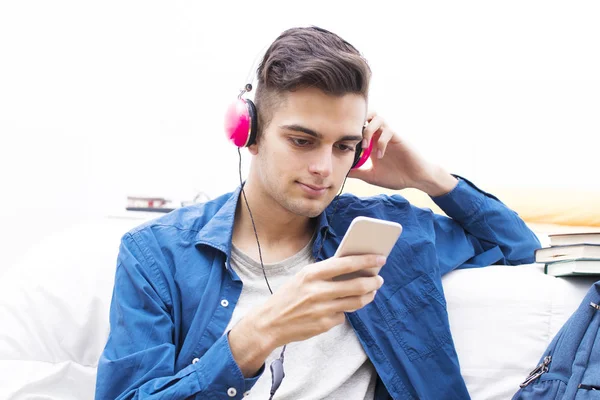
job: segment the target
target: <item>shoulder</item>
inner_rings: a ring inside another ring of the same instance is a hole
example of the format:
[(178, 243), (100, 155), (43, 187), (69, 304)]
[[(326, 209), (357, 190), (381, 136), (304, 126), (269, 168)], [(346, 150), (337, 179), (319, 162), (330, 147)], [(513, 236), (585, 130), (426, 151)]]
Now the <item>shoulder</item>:
[(123, 235), (119, 249), (118, 264), (122, 269), (138, 273), (148, 277), (149, 281), (158, 283), (162, 299), (166, 302), (170, 297), (167, 282), (172, 282), (176, 273), (176, 268), (186, 268), (193, 264), (195, 268), (211, 265), (207, 260), (211, 257), (211, 253), (196, 251), (195, 245), (199, 232), (225, 207), (231, 207), (230, 200), (235, 192), (228, 193), (208, 202), (181, 208), (155, 219), (144, 223), (132, 229)]

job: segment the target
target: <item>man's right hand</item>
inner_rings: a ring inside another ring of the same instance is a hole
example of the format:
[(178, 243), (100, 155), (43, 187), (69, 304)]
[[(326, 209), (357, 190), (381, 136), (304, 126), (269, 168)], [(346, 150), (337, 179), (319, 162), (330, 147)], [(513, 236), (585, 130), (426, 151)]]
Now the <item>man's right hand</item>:
[(233, 327), (229, 334), (229, 340), (232, 353), (245, 377), (253, 377), (263, 364), (267, 356), (276, 348), (292, 342), (305, 340), (329, 330), (335, 326), (343, 323), (345, 318), (344, 312), (356, 311), (373, 301), (376, 291), (383, 285), (383, 279), (379, 275), (334, 281), (334, 277), (366, 269), (381, 267), (385, 262), (385, 257), (374, 255), (361, 255), (359, 256), (333, 257), (307, 266), (286, 282), (260, 307), (252, 311)]

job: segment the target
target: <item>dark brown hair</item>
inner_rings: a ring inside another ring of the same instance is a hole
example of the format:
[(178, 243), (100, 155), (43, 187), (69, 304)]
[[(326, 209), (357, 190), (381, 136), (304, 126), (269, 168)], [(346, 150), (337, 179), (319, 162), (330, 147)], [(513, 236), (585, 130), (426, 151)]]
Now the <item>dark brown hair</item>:
[(366, 61), (356, 48), (334, 33), (315, 27), (294, 28), (284, 31), (268, 48), (258, 68), (258, 85), (255, 97), (255, 102), (258, 113), (258, 134), (270, 123), (275, 109), (281, 102), (285, 93), (303, 88), (314, 87), (330, 95), (341, 96), (352, 93), (361, 95), (367, 100), (371, 71)]

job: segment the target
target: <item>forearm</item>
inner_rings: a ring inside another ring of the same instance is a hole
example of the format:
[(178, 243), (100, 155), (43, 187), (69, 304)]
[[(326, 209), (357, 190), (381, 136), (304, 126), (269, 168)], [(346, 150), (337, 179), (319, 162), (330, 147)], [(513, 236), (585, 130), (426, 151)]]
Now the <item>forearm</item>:
[(425, 178), (420, 181), (418, 189), (426, 193), (432, 197), (438, 197), (446, 194), (452, 191), (458, 185), (458, 180), (444, 169), (438, 166), (431, 167), (432, 171)]
[[(475, 253), (489, 250), (495, 246), (500, 250), (504, 259), (501, 263), (510, 264), (519, 264), (533, 262), (533, 254), (535, 249), (540, 247), (539, 240), (516, 213), (494, 197), (479, 190), (463, 178), (456, 188), (444, 195), (433, 198), (434, 202), (450, 217), (461, 225), (463, 229), (471, 235), (473, 240), (477, 240), (477, 247), (481, 248)], [(485, 264), (485, 258), (480, 261)]]

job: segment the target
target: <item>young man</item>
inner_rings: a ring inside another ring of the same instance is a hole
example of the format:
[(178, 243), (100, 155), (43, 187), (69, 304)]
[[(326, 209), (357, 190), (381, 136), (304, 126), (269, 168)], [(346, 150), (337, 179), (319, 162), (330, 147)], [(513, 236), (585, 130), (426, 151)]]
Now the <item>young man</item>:
[[(286, 31), (268, 48), (260, 67), (256, 103), (258, 114), (258, 137), (248, 149), (254, 157), (244, 187), (204, 204), (180, 209), (128, 232), (121, 243), (111, 310), (111, 332), (98, 366), (96, 399), (227, 399), (244, 397), (268, 399), (278, 375), (269, 368), (285, 346), (285, 376), (274, 398), (301, 399), (468, 399), (449, 329), (441, 276), (454, 269), (499, 264), (531, 263), (539, 242), (518, 216), (494, 197), (418, 156), (378, 115), (366, 112), (370, 69), (356, 49), (334, 34), (317, 28), (299, 28)], [(387, 260), (371, 255), (331, 258), (353, 218), (360, 215), (401, 222), (405, 230)], [(411, 206), (401, 195), (359, 198), (346, 193), (333, 201), (348, 175), (391, 190), (412, 187), (427, 192), (449, 217)], [(365, 145), (373, 140), (372, 168), (351, 170), (357, 145), (364, 140)], [(333, 277), (354, 271), (384, 265), (379, 275), (339, 281)]]

